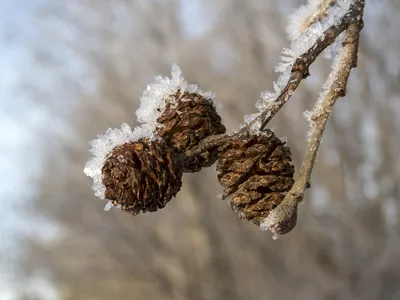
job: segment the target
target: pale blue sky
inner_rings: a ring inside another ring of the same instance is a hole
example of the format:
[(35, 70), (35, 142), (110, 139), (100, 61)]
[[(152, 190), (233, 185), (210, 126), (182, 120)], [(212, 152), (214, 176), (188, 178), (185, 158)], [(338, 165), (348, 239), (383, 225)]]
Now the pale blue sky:
[(43, 0), (11, 0), (2, 2), (0, 8), (0, 127), (2, 131), (0, 142), (0, 252), (0, 299), (5, 300), (15, 299), (18, 281), (13, 278), (14, 262), (18, 255), (18, 247), (15, 247), (17, 241), (16, 237), (26, 234), (30, 235), (35, 230), (35, 226), (26, 222), (26, 216), (20, 213), (22, 208), (28, 203), (34, 190), (33, 180), (39, 172), (41, 161), (40, 152), (41, 145), (37, 143), (38, 133), (45, 127), (48, 116), (48, 112), (37, 105), (28, 95), (22, 91), (20, 86), (21, 80), (38, 80), (38, 78), (29, 78), (32, 64), (31, 50), (35, 44), (38, 36), (34, 25), (33, 12)]

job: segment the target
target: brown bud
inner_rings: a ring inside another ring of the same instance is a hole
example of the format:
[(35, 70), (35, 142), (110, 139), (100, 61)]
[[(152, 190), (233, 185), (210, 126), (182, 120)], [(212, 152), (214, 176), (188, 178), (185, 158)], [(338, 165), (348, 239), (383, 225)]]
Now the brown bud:
[(218, 180), (224, 188), (223, 199), (228, 198), (232, 209), (236, 211), (241, 219), (246, 219), (259, 226), (269, 214), (273, 210), (281, 203), (284, 198), (285, 193), (289, 191), (293, 184), (294, 167), (291, 163), (291, 153), (289, 148), (269, 130), (260, 134), (251, 134), (246, 137), (238, 137), (230, 141), (220, 148), (220, 158), (217, 163)]
[(269, 215), (263, 221), (260, 225), (261, 230), (270, 230), (274, 235), (273, 239), (277, 239), (281, 235), (285, 234), (289, 232), (296, 226), (298, 213), (298, 201), (294, 198), (286, 198), (280, 203), (278, 207), (271, 211)]
[[(222, 123), (221, 118), (217, 112), (212, 101), (197, 93), (190, 93), (186, 91), (182, 92), (178, 89), (174, 95), (168, 97), (169, 101), (166, 105), (162, 115), (157, 119), (157, 123), (163, 125), (157, 127), (157, 134), (164, 139), (169, 147), (178, 153), (182, 153), (198, 145), (201, 140), (211, 135), (226, 133), (226, 128)], [(197, 172), (203, 167), (208, 167), (215, 163), (217, 159), (217, 149), (212, 149), (203, 152), (192, 160), (184, 163), (183, 172)]]
[(108, 156), (102, 169), (102, 181), (105, 187), (105, 197), (110, 200), (114, 206), (120, 205), (122, 211), (135, 215), (141, 212), (152, 212), (162, 208), (177, 194), (181, 187), (182, 170), (180, 163), (177, 159), (176, 154), (167, 147), (164, 142), (158, 140), (152, 141), (143, 138), (136, 141), (123, 144), (114, 148)]

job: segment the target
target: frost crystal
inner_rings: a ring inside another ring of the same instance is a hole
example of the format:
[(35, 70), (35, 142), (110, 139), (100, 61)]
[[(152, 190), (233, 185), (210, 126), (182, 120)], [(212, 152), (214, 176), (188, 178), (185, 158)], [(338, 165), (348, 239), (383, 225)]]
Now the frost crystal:
[[(304, 29), (304, 25), (308, 19), (312, 17), (318, 9), (321, 2), (320, 0), (309, 0), (307, 4), (302, 6), (288, 18), (288, 25), (286, 29), (289, 38), (293, 40), (297, 38), (303, 34)], [(321, 29), (324, 31), (330, 27), (330, 26), (339, 24), (341, 19), (347, 12), (351, 4), (351, 0), (337, 0), (334, 5), (329, 7), (327, 11), (327, 15), (320, 21)]]
[(244, 121), (245, 125), (247, 125), (254, 121), (257, 117), (261, 115), (261, 113), (257, 113), (253, 114), (248, 114), (244, 116)]
[(112, 202), (112, 201), (108, 201), (104, 208), (104, 211), (108, 211), (114, 206)]
[(286, 30), (288, 35), (290, 39), (294, 39), (295, 37), (299, 35), (299, 31), (301, 31), (303, 25), (305, 20), (307, 20), (316, 10), (320, 2), (319, 0), (309, 0), (307, 5), (303, 5), (297, 9), (298, 10), (288, 17), (288, 24)]
[[(316, 10), (320, 2), (317, 0), (309, 0), (308, 4), (301, 7), (289, 19), (288, 34), (292, 42), (290, 49), (284, 48), (282, 52), (282, 56), (279, 63), (275, 68), (276, 73), (281, 73), (277, 81), (273, 83), (274, 92), (266, 91), (261, 94), (261, 100), (256, 104), (256, 108), (261, 112), (272, 109), (275, 104), (275, 102), (280, 95), (282, 90), (287, 84), (290, 78), (292, 68), (297, 58), (308, 51), (316, 42), (319, 38), (324, 39), (324, 32), (333, 25), (338, 25), (341, 21), (341, 20), (348, 11), (352, 0), (337, 0), (336, 3), (327, 10), (328, 15), (321, 20), (313, 24), (304, 32), (302, 32), (302, 25)], [(334, 45), (332, 49), (338, 49)]]
[[(124, 123), (123, 122), (120, 129), (116, 128), (112, 129), (109, 128), (104, 135), (98, 135), (97, 139), (90, 142), (90, 152), (95, 156), (87, 162), (84, 169), (84, 173), (93, 179), (93, 183), (92, 188), (96, 196), (104, 200), (105, 187), (102, 182), (102, 173), (101, 171), (107, 157), (116, 146), (129, 142), (138, 140), (142, 138), (146, 138), (150, 140), (154, 140), (158, 138), (153, 132), (149, 126), (145, 125), (139, 126), (132, 130), (130, 126)], [(111, 207), (107, 204), (105, 208), (107, 210)]]
[(196, 85), (192, 85), (187, 83), (182, 75), (181, 69), (175, 64), (172, 64), (171, 78), (160, 76), (156, 76), (153, 83), (148, 85), (146, 89), (143, 92), (140, 102), (140, 108), (135, 112), (139, 122), (148, 124), (153, 130), (158, 126), (157, 119), (162, 115), (167, 103), (174, 103), (175, 100), (173, 96), (179, 89), (181, 94), (184, 92), (194, 93), (198, 94), (211, 101), (216, 105), (214, 101), (215, 95), (211, 92), (204, 92)]

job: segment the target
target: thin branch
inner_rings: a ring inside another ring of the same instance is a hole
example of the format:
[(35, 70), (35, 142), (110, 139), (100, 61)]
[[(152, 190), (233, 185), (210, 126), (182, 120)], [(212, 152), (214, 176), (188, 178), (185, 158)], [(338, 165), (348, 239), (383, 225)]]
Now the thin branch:
[(189, 150), (188, 150), (181, 155), (181, 159), (183, 162), (187, 161), (191, 161), (191, 160), (199, 155), (204, 152), (211, 149), (220, 147), (224, 144), (230, 139), (236, 135), (230, 135), (220, 134), (218, 135), (214, 135), (207, 137), (200, 141), (198, 145)]
[(350, 7), (349, 11), (342, 19), (339, 25), (333, 25), (325, 31), (323, 37), (320, 37), (310, 49), (296, 60), (293, 66), (290, 78), (286, 86), (282, 89), (281, 93), (270, 108), (264, 112), (247, 126), (243, 128), (238, 132), (231, 135), (219, 135), (208, 138), (200, 142), (199, 145), (188, 151), (183, 155), (186, 160), (196, 156), (203, 151), (223, 145), (229, 139), (238, 134), (245, 134), (249, 127), (252, 127), (261, 122), (261, 126), (260, 130), (264, 130), (266, 126), (269, 122), (290, 98), (299, 85), (301, 81), (309, 76), (309, 66), (313, 63), (323, 50), (333, 43), (339, 34), (342, 33), (357, 16), (357, 12), (352, 8), (361, 0), (356, 0)]
[(299, 173), (299, 177), (296, 185), (299, 186), (299, 190), (304, 190), (309, 184), (312, 170), (317, 152), (322, 138), (326, 123), (330, 116), (334, 105), (339, 97), (345, 97), (348, 78), (350, 74), (351, 69), (357, 65), (357, 54), (359, 39), (359, 32), (363, 25), (355, 24), (350, 24), (346, 31), (345, 46), (339, 59), (339, 69), (335, 77), (336, 77), (335, 81), (330, 88), (326, 97), (322, 103), (320, 108), (318, 105), (312, 113), (312, 120), (314, 123), (314, 129), (308, 145), (307, 152)]
[(283, 88), (281, 93), (274, 102), (271, 108), (265, 111), (250, 124), (254, 124), (261, 121), (261, 130), (264, 130), (268, 123), (290, 98), (299, 85), (301, 81), (309, 76), (309, 66), (313, 63), (323, 50), (324, 50), (335, 41), (339, 34), (342, 33), (357, 16), (357, 11), (353, 8), (361, 1), (357, 0), (350, 6), (349, 10), (338, 25), (333, 25), (327, 29), (324, 33), (307, 52), (298, 57), (293, 65), (290, 78), (286, 86)]
[(288, 232), (296, 225), (298, 204), (304, 197), (304, 190), (310, 186), (310, 180), (315, 160), (323, 135), (326, 123), (330, 116), (337, 99), (346, 95), (347, 82), (352, 68), (356, 67), (359, 39), (359, 34), (363, 26), (363, 22), (362, 18), (365, 0), (355, 0), (352, 9), (352, 17), (351, 22), (346, 30), (346, 34), (344, 46), (338, 58), (338, 65), (333, 71), (334, 81), (328, 90), (326, 96), (321, 103), (317, 104), (311, 116), (313, 123), (313, 129), (308, 144), (307, 151), (296, 180), (293, 186), (277, 209), (270, 214), (265, 221), (264, 228), (270, 230), (274, 233), (280, 235)]

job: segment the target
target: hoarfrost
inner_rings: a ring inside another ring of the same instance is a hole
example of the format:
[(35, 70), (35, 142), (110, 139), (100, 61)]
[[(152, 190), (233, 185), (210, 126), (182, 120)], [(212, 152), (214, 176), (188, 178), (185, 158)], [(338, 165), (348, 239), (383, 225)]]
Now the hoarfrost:
[[(309, 0), (307, 4), (302, 6), (296, 11), (288, 17), (288, 25), (286, 29), (289, 39), (293, 40), (297, 38), (303, 34), (304, 26), (305, 22), (316, 13), (321, 1), (317, 0)], [(337, 0), (335, 5), (329, 7), (327, 11), (327, 16), (320, 20), (321, 30), (326, 31), (330, 26), (339, 24), (341, 19), (347, 12), (351, 4), (351, 0)]]
[(146, 138), (152, 140), (154, 140), (158, 138), (149, 126), (145, 125), (136, 127), (132, 130), (128, 124), (123, 123), (120, 128), (108, 129), (104, 135), (98, 135), (97, 139), (90, 142), (90, 151), (94, 156), (87, 162), (84, 169), (84, 173), (93, 179), (93, 183), (92, 188), (95, 195), (101, 199), (104, 199), (105, 187), (102, 182), (102, 173), (101, 171), (105, 161), (110, 152), (117, 146), (129, 142), (136, 141), (142, 138)]
[(167, 103), (171, 102), (173, 103), (174, 99), (171, 95), (175, 94), (179, 89), (181, 94), (184, 92), (196, 93), (213, 102), (214, 106), (216, 106), (215, 101), (214, 103), (215, 95), (211, 92), (204, 92), (196, 85), (187, 83), (182, 75), (181, 69), (176, 64), (172, 64), (171, 77), (156, 76), (153, 83), (149, 84), (142, 94), (139, 109), (135, 112), (139, 122), (148, 124), (154, 130), (158, 125), (157, 120), (162, 114)]
[[(240, 127), (241, 128), (242, 128), (247, 125), (250, 134), (261, 135), (271, 136), (274, 131), (274, 128), (261, 131), (260, 129), (262, 124), (262, 120), (260, 119), (259, 118), (256, 122), (255, 120), (262, 114), (260, 113), (257, 113), (253, 114), (245, 115), (244, 120), (245, 124)], [(264, 119), (268, 119), (271, 114), (271, 112), (267, 112)]]
[(104, 211), (108, 211), (114, 206), (112, 202), (112, 201), (109, 200), (105, 206), (104, 209)]
[(307, 4), (303, 5), (296, 10), (298, 11), (296, 11), (288, 17), (288, 24), (286, 28), (287, 33), (289, 38), (292, 39), (299, 35), (299, 32), (302, 28), (302, 24), (304, 24), (304, 21), (308, 19), (316, 10), (320, 2), (319, 0), (309, 0)]
[(246, 126), (247, 125), (251, 123), (253, 121), (259, 116), (262, 114), (260, 113), (256, 113), (254, 114), (248, 114), (244, 116), (244, 121)]

